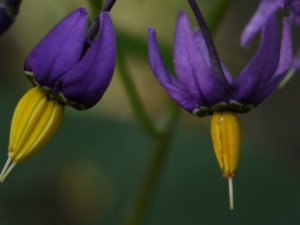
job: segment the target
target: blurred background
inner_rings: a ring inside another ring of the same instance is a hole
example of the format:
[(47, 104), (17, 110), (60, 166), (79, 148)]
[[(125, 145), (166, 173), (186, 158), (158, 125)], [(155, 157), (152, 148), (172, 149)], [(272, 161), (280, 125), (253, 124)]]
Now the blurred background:
[[(210, 117), (198, 118), (181, 109), (173, 133), (171, 144), (159, 183), (144, 221), (146, 225), (243, 224), (300, 224), (300, 218), (300, 123), (299, 119), (300, 109), (300, 73), (298, 72), (282, 91), (277, 89), (260, 105), (248, 114), (240, 115), (242, 134), (242, 150), (237, 176), (234, 180), (235, 211), (229, 211), (227, 180), (223, 179), (213, 151), (210, 135)], [(68, 224), (72, 225), (121, 224), (126, 216), (147, 169), (154, 144), (136, 121), (117, 68), (111, 84), (100, 102), (91, 110), (80, 112), (67, 107), (63, 124), (55, 136), (43, 150), (27, 161), (17, 166), (0, 186), (0, 223), (5, 225)], [(163, 113), (169, 104), (170, 99), (154, 77), (147, 62), (147, 34), (146, 27), (155, 27), (159, 43), (163, 50), (163, 55), (171, 72), (173, 37), (178, 10), (183, 9), (189, 16), (192, 26), (198, 26), (186, 0), (118, 0), (112, 10), (112, 18), (118, 37), (118, 42), (123, 49), (127, 67), (136, 84), (145, 107), (151, 118), (156, 121), (164, 120)], [(0, 39), (0, 101), (1, 105), (0, 128), (0, 162), (4, 164), (7, 158), (7, 149), (11, 117), (17, 103), (21, 97), (31, 86), (24, 76), (23, 65), (27, 54), (50, 29), (66, 15), (81, 5), (87, 6), (92, 21), (95, 17), (91, 5), (86, 0), (23, 0), (18, 17), (13, 25)], [(259, 34), (246, 49), (240, 46), (240, 34), (256, 9), (259, 1), (243, 1), (233, 0), (226, 14), (214, 33), (214, 39), (220, 56), (234, 76), (246, 65), (256, 51), (259, 43)], [(217, 1), (199, 0), (198, 4), (206, 17)], [(293, 27), (295, 53), (300, 45), (300, 30)], [(288, 15), (288, 11), (282, 10), (277, 13), (278, 19)]]

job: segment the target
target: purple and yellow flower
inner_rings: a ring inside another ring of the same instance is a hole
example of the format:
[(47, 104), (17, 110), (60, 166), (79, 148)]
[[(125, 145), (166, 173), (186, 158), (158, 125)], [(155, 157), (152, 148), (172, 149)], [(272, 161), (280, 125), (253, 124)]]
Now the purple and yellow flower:
[[(63, 117), (64, 110), (64, 106), (68, 105), (79, 110), (85, 110), (91, 108), (101, 99), (111, 80), (114, 70), (116, 54), (116, 41), (114, 29), (108, 12), (102, 13), (100, 19), (100, 29), (98, 37), (95, 41), (86, 39), (87, 13), (82, 6), (70, 14), (60, 22), (32, 49), (27, 58), (25, 64), (25, 75), (35, 87), (28, 91), (19, 102), (15, 110), (12, 122), (8, 152), (8, 160), (0, 176), (0, 181), (4, 179), (16, 163), (25, 161), (40, 150), (51, 138), (59, 127)], [(13, 161), (10, 167), (7, 166)]]
[(25, 74), (32, 83), (40, 88), (52, 98), (56, 99), (66, 105), (69, 105), (79, 110), (84, 110), (90, 108), (96, 104), (101, 98), (109, 84), (113, 74), (115, 64), (116, 48), (116, 41), (113, 26), (111, 22), (109, 13), (103, 13), (100, 19), (101, 29), (98, 37), (96, 41), (86, 40), (87, 13), (82, 6), (69, 15), (53, 28), (37, 45), (29, 54), (25, 63)]
[(252, 38), (258, 31), (262, 30), (262, 29), (268, 22), (268, 20), (272, 18), (279, 9), (280, 8), (285, 8), (289, 9), (290, 13), (290, 17), (293, 24), (296, 26), (300, 27), (300, 1), (298, 0), (262, 0), (259, 5), (258, 8), (246, 27), (245, 28), (242, 34), (241, 43), (245, 46)]
[(149, 46), (149, 56), (150, 66), (154, 74), (169, 95), (182, 107), (189, 112), (199, 117), (210, 115), (215, 111), (223, 109), (228, 109), (237, 113), (247, 113), (259, 104), (274, 90), (278, 83), (289, 68), (292, 61), (291, 34), (290, 30), (289, 19), (284, 19), (283, 28), (282, 41), (280, 42), (275, 18), (270, 19), (263, 30), (262, 39), (258, 52), (243, 70), (234, 78), (231, 75), (223, 64), (223, 69), (226, 79), (220, 76), (211, 68), (211, 64), (209, 59), (208, 50), (201, 32), (197, 28), (192, 33), (187, 16), (182, 12), (180, 12), (175, 33), (174, 50), (174, 64), (177, 78), (172, 75), (167, 69), (161, 57), (156, 39), (156, 34), (153, 28), (148, 28)]
[(22, 0), (1, 0), (0, 3), (0, 35), (4, 33), (12, 24), (14, 21), (17, 14), (18, 14), (21, 1)]
[(233, 209), (232, 179), (235, 175), (240, 153), (240, 128), (238, 118), (235, 113), (247, 113), (258, 105), (275, 89), (277, 85), (291, 65), (292, 59), (292, 49), (290, 25), (289, 19), (284, 19), (282, 38), (281, 43), (277, 27), (276, 21), (274, 17), (270, 18), (263, 29), (261, 44), (257, 53), (244, 69), (234, 78), (231, 75), (222, 62), (224, 77), (217, 73), (212, 67), (206, 43), (201, 31), (196, 29), (192, 33), (187, 15), (180, 11), (177, 23), (174, 44), (174, 66), (177, 77), (175, 77), (167, 70), (160, 53), (156, 38), (156, 34), (154, 28), (148, 28), (148, 50), (150, 66), (154, 74), (169, 95), (183, 108), (192, 114), (201, 117), (212, 115), (211, 120), (211, 133), (216, 156), (224, 177), (228, 178), (230, 195), (230, 208)]

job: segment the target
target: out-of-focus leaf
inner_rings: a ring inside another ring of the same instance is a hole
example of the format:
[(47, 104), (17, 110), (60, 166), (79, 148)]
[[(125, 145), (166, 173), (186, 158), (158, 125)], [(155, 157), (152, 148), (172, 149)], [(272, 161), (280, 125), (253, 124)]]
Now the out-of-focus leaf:
[[(124, 52), (128, 52), (132, 54), (134, 54), (148, 61), (148, 48), (147, 39), (121, 31), (117, 30), (116, 33), (117, 33), (117, 37), (118, 47), (122, 47)], [(160, 51), (164, 60), (165, 63), (168, 69), (174, 74), (173, 63), (172, 48), (170, 45), (162, 44), (164, 43), (159, 43)]]
[(97, 15), (97, 14), (100, 10), (101, 9), (104, 2), (103, 0), (88, 0), (89, 4), (90, 2), (91, 8), (92, 9), (94, 14)]

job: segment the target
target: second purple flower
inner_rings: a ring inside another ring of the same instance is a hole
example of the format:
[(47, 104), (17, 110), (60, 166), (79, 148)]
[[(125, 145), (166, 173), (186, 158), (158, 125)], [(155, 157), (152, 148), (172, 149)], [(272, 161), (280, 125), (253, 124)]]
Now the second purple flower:
[(192, 33), (186, 13), (180, 12), (175, 33), (174, 50), (174, 62), (177, 78), (172, 75), (167, 69), (163, 61), (157, 44), (155, 31), (152, 27), (148, 29), (149, 43), (149, 56), (150, 66), (154, 74), (170, 96), (181, 106), (189, 112), (198, 116), (205, 116), (210, 115), (215, 111), (222, 109), (229, 109), (238, 113), (245, 113), (250, 111), (260, 103), (273, 91), (291, 65), (292, 59), (292, 48), (290, 26), (288, 18), (284, 20), (281, 44), (280, 41), (275, 18), (271, 18), (263, 29), (262, 39), (260, 47), (257, 53), (245, 68), (234, 79), (223, 64), (223, 70), (226, 77), (227, 81), (220, 76), (212, 69), (208, 54), (208, 50), (201, 32), (197, 29)]

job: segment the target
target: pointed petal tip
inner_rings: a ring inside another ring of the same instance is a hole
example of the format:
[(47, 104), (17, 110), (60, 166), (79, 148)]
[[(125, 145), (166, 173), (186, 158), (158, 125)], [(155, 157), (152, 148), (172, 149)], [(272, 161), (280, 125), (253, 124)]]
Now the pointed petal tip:
[(283, 24), (289, 25), (292, 24), (292, 19), (289, 17), (284, 17), (283, 20)]
[(152, 43), (156, 43), (156, 32), (154, 28), (150, 27), (147, 28), (148, 34), (148, 48), (152, 45), (154, 44)]
[(148, 33), (152, 33), (156, 31), (155, 30), (153, 27), (147, 27), (147, 29)]
[(243, 32), (242, 36), (241, 37), (240, 43), (242, 47), (247, 48), (248, 46), (248, 44), (250, 40), (252, 37), (251, 35), (247, 35), (246, 32)]
[(103, 12), (101, 15), (101, 19), (110, 19), (110, 13), (108, 12)]
[(82, 13), (83, 14), (87, 14), (87, 12), (84, 6), (81, 6), (77, 8), (74, 12)]
[(179, 10), (178, 16), (188, 16), (186, 14), (183, 10)]
[(181, 20), (187, 20), (188, 22), (188, 17), (186, 13), (182, 10), (180, 10), (178, 15), (177, 22), (177, 23)]

